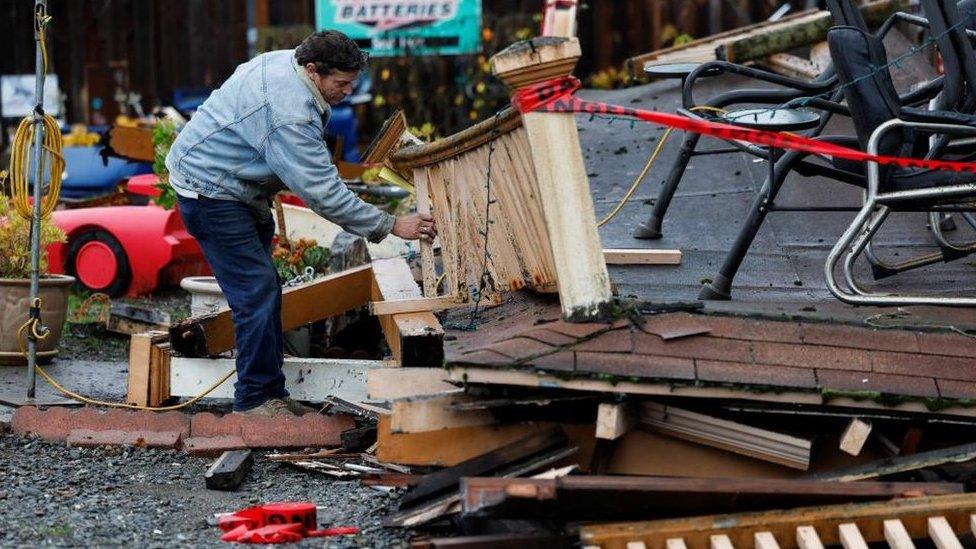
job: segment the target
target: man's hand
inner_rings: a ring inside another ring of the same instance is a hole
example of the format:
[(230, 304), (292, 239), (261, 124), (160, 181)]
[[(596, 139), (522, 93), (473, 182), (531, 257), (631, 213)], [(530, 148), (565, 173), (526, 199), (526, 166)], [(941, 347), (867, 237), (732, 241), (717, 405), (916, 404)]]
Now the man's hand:
[(402, 216), (397, 217), (392, 230), (392, 234), (404, 239), (409, 240), (423, 239), (432, 241), (437, 235), (436, 223), (431, 215), (418, 213), (410, 215)]

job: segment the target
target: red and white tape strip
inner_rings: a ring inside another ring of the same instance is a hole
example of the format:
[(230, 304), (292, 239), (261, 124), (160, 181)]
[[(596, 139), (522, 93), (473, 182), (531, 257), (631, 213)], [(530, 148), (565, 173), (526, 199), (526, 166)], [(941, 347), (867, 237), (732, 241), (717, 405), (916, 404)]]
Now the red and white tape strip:
[(538, 111), (570, 113), (583, 113), (634, 118), (648, 122), (728, 140), (737, 140), (784, 149), (794, 150), (857, 161), (872, 161), (880, 164), (906, 167), (976, 173), (976, 163), (873, 155), (851, 148), (792, 134), (744, 128), (717, 122), (688, 118), (680, 115), (632, 108), (580, 99), (573, 94), (581, 87), (579, 80), (574, 77), (563, 77), (520, 89), (512, 99), (513, 106), (522, 113)]

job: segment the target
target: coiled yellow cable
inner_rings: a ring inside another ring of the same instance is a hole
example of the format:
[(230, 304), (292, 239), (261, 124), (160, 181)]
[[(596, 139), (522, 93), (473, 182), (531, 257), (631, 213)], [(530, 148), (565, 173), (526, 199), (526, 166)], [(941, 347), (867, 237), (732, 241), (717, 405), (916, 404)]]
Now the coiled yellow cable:
[[(32, 115), (21, 120), (12, 144), (9, 175), (11, 180), (11, 199), (16, 212), (26, 220), (31, 220), (33, 215), (31, 200), (30, 179), (29, 171), (32, 165), (31, 151), (35, 136), (35, 121)], [(40, 177), (43, 178), (49, 163), (50, 172), (46, 195), (42, 198), (41, 211), (41, 219), (48, 218), (56, 206), (59, 198), (62, 176), (64, 169), (64, 159), (62, 155), (63, 144), (60, 129), (54, 118), (45, 114), (43, 118), (44, 134), (40, 167)], [(40, 36), (39, 40), (42, 56), (44, 73), (47, 73), (47, 55), (45, 35), (45, 28), (52, 18), (44, 17), (38, 21)]]
[[(613, 209), (601, 220), (597, 224), (598, 227), (602, 227), (618, 215), (624, 206), (631, 198), (635, 193), (659, 155), (664, 145), (674, 130), (674, 128), (668, 128), (662, 136), (655, 147), (642, 170), (625, 194)], [(728, 112), (724, 109), (705, 105), (690, 108), (690, 110), (697, 112), (702, 111), (722, 113)]]
[[(33, 207), (31, 201), (30, 176), (28, 172), (32, 165), (31, 153), (35, 135), (35, 118), (29, 115), (20, 122), (13, 142), (10, 165), (11, 191), (11, 200), (16, 212), (26, 220), (33, 220)], [(57, 123), (50, 115), (43, 116), (44, 134), (39, 177), (43, 178), (48, 164), (50, 168), (48, 187), (41, 203), (41, 219), (47, 219), (54, 210), (59, 200), (64, 163), (62, 134)], [(34, 369), (59, 392), (70, 398), (91, 405), (137, 410), (164, 411), (178, 410), (190, 406), (204, 397), (230, 378), (237, 370), (231, 369), (205, 391), (185, 402), (176, 405), (161, 407), (151, 407), (96, 400), (71, 391), (62, 386), (40, 366), (35, 364)], [(38, 341), (45, 339), (51, 333), (40, 324), (40, 318), (31, 317), (18, 329), (17, 338), (21, 353), (27, 357), (25, 340), (28, 335)], [(46, 75), (48, 62), (45, 29), (51, 20), (50, 16), (38, 16), (39, 38), (44, 72)], [(32, 302), (32, 308), (40, 309), (42, 305), (41, 299), (36, 296)]]

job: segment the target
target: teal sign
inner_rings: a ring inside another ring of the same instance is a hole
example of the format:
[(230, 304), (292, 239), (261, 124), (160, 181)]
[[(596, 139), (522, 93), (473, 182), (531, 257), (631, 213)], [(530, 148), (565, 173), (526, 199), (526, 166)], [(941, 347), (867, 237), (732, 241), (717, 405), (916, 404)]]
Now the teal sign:
[(316, 0), (316, 26), (318, 30), (338, 30), (346, 34), (374, 56), (431, 55), (454, 55), (478, 53), (480, 49), (481, 23), (481, 0)]

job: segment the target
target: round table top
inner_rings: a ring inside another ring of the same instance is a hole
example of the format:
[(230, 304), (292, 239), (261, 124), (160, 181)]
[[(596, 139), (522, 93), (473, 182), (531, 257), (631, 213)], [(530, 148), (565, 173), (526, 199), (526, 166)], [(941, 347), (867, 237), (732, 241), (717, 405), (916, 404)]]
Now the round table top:
[(805, 109), (744, 109), (726, 112), (718, 117), (722, 121), (729, 124), (756, 129), (776, 131), (792, 131), (808, 129), (818, 126), (821, 117), (817, 112)]
[[(648, 76), (662, 78), (684, 78), (703, 64), (695, 62), (673, 63), (658, 63), (651, 61), (644, 64), (644, 71)], [(712, 76), (719, 72), (716, 68), (715, 72), (710, 70), (703, 74), (703, 76)]]

